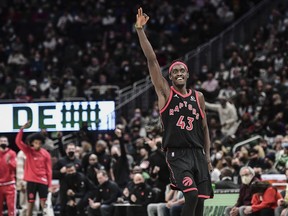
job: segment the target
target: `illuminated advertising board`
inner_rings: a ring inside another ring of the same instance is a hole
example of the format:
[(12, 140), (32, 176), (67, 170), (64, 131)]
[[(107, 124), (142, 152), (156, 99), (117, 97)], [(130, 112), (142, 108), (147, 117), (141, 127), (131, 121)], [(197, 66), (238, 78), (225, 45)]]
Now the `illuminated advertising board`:
[(84, 102), (60, 102), (38, 103), (5, 104), (0, 104), (0, 133), (14, 132), (18, 132), (20, 127), (29, 120), (31, 120), (31, 126), (24, 131), (31, 132), (39, 131), (41, 128), (45, 128), (49, 131), (77, 131), (81, 128), (82, 122), (87, 122), (89, 126), (90, 130), (113, 130), (115, 127), (115, 101), (86, 101)]

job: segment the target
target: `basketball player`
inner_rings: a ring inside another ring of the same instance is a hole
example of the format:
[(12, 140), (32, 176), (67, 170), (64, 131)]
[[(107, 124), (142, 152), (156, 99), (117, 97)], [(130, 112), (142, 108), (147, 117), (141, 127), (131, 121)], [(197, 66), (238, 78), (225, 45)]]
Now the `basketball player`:
[(16, 137), (16, 143), (19, 148), (25, 153), (26, 157), (24, 171), (24, 180), (27, 181), (27, 189), (28, 201), (27, 216), (31, 216), (34, 204), (36, 197), (36, 193), (38, 193), (40, 198), (40, 203), (43, 210), (43, 215), (47, 211), (45, 202), (46, 202), (49, 187), (51, 186), (52, 180), (52, 168), (51, 157), (49, 153), (45, 149), (41, 147), (44, 142), (44, 138), (42, 134), (36, 133), (31, 134), (28, 138), (29, 143), (31, 146), (27, 145), (22, 141), (23, 133), (23, 129), (30, 127), (30, 121), (29, 121), (22, 126)]
[(177, 61), (172, 64), (169, 69), (169, 78), (173, 85), (170, 87), (166, 79), (162, 76), (160, 67), (152, 47), (143, 29), (149, 18), (139, 7), (137, 14), (135, 26), (141, 47), (147, 60), (149, 72), (156, 92), (158, 97), (158, 102), (164, 129), (162, 148), (166, 151), (166, 159), (170, 172), (170, 180), (172, 188), (183, 192), (185, 199), (185, 203), (182, 212), (182, 216), (199, 216), (203, 215), (204, 204), (204, 200), (213, 197), (213, 193), (209, 171), (213, 171), (210, 159), (210, 141), (205, 111), (205, 102), (202, 93), (186, 88), (186, 83), (189, 76), (187, 65), (181, 61)]
[(16, 153), (8, 147), (9, 143), (8, 138), (4, 136), (0, 136), (0, 190), (0, 216), (2, 216), (3, 206), (4, 201), (6, 201), (6, 203), (8, 210), (8, 216), (15, 216), (16, 214), (16, 189), (15, 184), (16, 162)]

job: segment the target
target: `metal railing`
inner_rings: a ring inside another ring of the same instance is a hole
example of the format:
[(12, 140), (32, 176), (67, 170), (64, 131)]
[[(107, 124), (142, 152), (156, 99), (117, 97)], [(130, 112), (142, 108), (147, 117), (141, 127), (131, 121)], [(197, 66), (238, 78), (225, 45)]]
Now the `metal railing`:
[[(188, 53), (182, 58), (187, 64), (191, 73), (199, 73), (202, 65), (206, 64), (210, 69), (220, 64), (224, 57), (224, 51), (227, 45), (233, 42), (240, 44), (252, 38), (253, 35), (258, 27), (262, 25), (266, 22), (273, 7), (281, 2), (281, 0), (264, 0), (256, 6), (217, 36), (213, 38), (208, 42), (202, 45)], [(149, 109), (155, 99), (155, 93), (151, 91), (152, 84), (149, 78), (145, 78), (122, 90), (119, 90), (119, 94), (116, 103), (117, 103), (116, 110), (118, 116), (125, 114), (127, 115), (131, 114), (136, 107), (141, 107), (144, 111)], [(164, 77), (168, 75), (168, 65), (162, 68)]]
[(239, 147), (249, 144), (256, 141), (256, 140), (263, 139), (263, 137), (259, 135), (255, 135), (257, 136), (252, 137), (240, 142), (235, 144), (232, 149), (232, 153), (234, 154)]

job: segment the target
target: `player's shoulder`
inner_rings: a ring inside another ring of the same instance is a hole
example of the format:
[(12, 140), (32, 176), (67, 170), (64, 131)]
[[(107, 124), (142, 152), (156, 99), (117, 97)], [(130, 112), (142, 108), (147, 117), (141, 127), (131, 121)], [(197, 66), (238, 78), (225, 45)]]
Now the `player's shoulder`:
[(203, 93), (201, 91), (194, 89), (192, 89), (193, 92), (194, 90), (197, 95), (198, 93), (198, 96), (204, 97)]
[(42, 153), (47, 157), (51, 157), (50, 154), (46, 149), (42, 148), (41, 149)]
[(10, 149), (8, 150), (10, 151), (8, 151), (11, 155), (16, 156), (16, 152), (14, 150)]

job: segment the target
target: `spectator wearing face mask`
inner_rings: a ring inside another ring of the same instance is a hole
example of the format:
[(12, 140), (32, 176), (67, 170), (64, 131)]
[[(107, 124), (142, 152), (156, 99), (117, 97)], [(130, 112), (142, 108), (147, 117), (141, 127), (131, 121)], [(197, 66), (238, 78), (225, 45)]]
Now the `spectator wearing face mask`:
[(89, 192), (94, 190), (95, 189), (91, 182), (88, 179), (83, 173), (79, 172), (76, 171), (76, 167), (75, 164), (71, 163), (65, 166), (66, 170), (66, 172), (65, 176), (62, 181), (62, 201), (65, 201), (65, 206), (63, 206), (65, 209), (65, 214), (60, 214), (64, 216), (66, 215), (69, 216), (80, 216), (85, 215), (84, 207), (88, 206), (88, 202)]
[(99, 170), (103, 170), (105, 169), (103, 165), (98, 162), (98, 158), (96, 154), (91, 154), (89, 157), (89, 164), (86, 173), (86, 175), (91, 182), (96, 186), (99, 185), (98, 179), (97, 179), (96, 175)]
[(132, 204), (136, 204), (140, 206), (132, 206), (127, 208), (127, 215), (130, 216), (135, 216), (133, 215), (142, 216), (147, 216), (147, 205), (153, 201), (153, 193), (151, 187), (146, 183), (144, 178), (142, 174), (138, 173), (134, 175), (133, 180), (134, 186), (130, 192), (129, 198), (129, 202)]
[(251, 190), (251, 186), (253, 182), (259, 181), (260, 180), (255, 177), (255, 173), (254, 171), (251, 167), (247, 166), (243, 166), (240, 171), (240, 175), (242, 183), (240, 187), (239, 195), (238, 199), (236, 203), (233, 207), (226, 207), (225, 212), (225, 216), (243, 216), (245, 215), (244, 212), (246, 206), (250, 206), (251, 204), (252, 197)]
[(65, 152), (66, 152), (66, 156), (65, 156), (58, 161), (55, 165), (53, 169), (53, 178), (55, 179), (59, 179), (60, 181), (60, 197), (61, 215), (65, 215), (65, 211), (66, 203), (64, 199), (65, 194), (64, 193), (62, 185), (63, 185), (63, 180), (65, 176), (67, 171), (66, 166), (68, 164), (74, 164), (75, 167), (77, 171), (81, 171), (81, 161), (75, 157), (76, 146), (74, 143), (71, 143), (67, 144)]
[(12, 150), (8, 148), (9, 142), (8, 143), (8, 138), (4, 136), (0, 136), (0, 164), (1, 162), (0, 171), (0, 215), (2, 215), (3, 207), (3, 202), (6, 201), (6, 204), (8, 208), (8, 215), (16, 215), (16, 202), (15, 204), (16, 197), (15, 184), (16, 162), (16, 153)]

